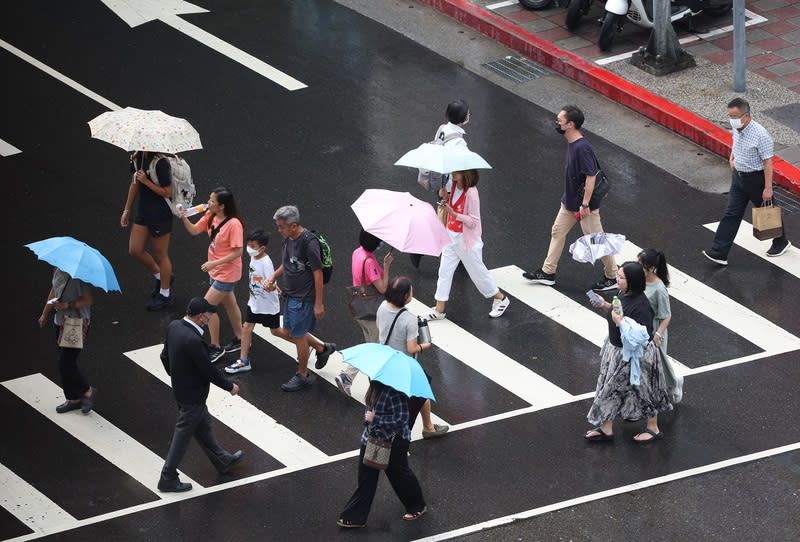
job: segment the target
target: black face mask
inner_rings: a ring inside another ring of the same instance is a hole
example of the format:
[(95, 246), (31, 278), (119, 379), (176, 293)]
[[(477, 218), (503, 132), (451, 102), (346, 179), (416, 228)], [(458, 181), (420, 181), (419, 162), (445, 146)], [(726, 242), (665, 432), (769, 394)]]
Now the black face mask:
[(557, 132), (562, 135), (565, 134), (565, 131), (557, 121), (554, 121), (554, 127)]

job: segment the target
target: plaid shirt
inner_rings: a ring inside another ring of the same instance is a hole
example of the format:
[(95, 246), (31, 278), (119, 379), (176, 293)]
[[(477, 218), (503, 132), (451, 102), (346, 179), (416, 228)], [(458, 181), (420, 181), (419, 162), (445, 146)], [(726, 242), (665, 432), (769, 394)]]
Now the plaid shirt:
[(374, 436), (383, 440), (389, 440), (395, 432), (398, 437), (410, 441), (408, 397), (402, 393), (390, 387), (386, 387), (377, 400), (375, 407), (375, 412), (373, 420), (368, 426), (366, 421), (361, 440), (361, 445), (366, 445), (368, 440), (370, 425)]
[(742, 131), (734, 129), (732, 133), (733, 137), (733, 144), (732, 148), (734, 159), (734, 166), (737, 171), (744, 173), (764, 170), (763, 161), (773, 157), (773, 140), (765, 128), (757, 122), (751, 120)]

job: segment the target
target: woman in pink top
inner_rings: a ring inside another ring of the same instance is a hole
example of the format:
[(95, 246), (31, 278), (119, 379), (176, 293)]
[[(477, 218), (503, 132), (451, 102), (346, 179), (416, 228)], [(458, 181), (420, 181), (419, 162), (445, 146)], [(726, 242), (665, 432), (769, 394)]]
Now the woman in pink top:
[[(448, 213), (447, 229), (451, 242), (442, 252), (438, 274), (437, 289), (435, 294), (436, 306), (424, 317), (429, 321), (445, 319), (445, 305), (449, 297), (453, 276), (459, 262), (463, 263), (471, 279), (482, 295), (487, 298), (493, 298), (492, 309), (488, 316), (496, 318), (502, 315), (510, 303), (509, 298), (500, 291), (482, 260), (482, 251), (483, 243), (481, 237), (480, 203), (477, 188), (479, 174), (476, 169), (452, 173), (453, 186), (448, 201), (440, 201)], [(442, 198), (448, 197), (444, 189), (439, 193)]]
[(242, 277), (243, 225), (232, 194), (226, 187), (218, 187), (211, 192), (208, 202), (208, 210), (196, 224), (192, 224), (183, 211), (182, 220), (187, 231), (193, 236), (206, 232), (210, 239), (208, 251), (208, 260), (201, 265), (201, 270), (209, 273), (211, 285), (205, 296), (206, 301), (214, 305), (223, 304), (233, 329), (235, 337), (224, 347), (220, 347), (219, 334), (220, 322), (217, 314), (213, 314), (208, 324), (211, 343), (210, 347), (211, 361), (215, 361), (225, 353), (238, 351), (241, 347), (242, 320), (241, 313), (233, 291), (236, 284)]

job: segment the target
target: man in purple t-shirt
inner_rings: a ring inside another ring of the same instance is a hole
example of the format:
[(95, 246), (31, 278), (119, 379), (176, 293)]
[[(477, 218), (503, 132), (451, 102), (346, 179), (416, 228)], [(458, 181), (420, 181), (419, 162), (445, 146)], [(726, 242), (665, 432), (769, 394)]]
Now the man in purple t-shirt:
[[(584, 120), (584, 115), (576, 106), (568, 105), (559, 112), (555, 122), (555, 130), (564, 136), (568, 143), (565, 171), (565, 190), (562, 196), (560, 209), (553, 224), (548, 254), (542, 267), (534, 272), (524, 272), (523, 276), (533, 282), (548, 285), (555, 285), (555, 276), (558, 263), (563, 250), (567, 234), (579, 220), (584, 235), (603, 231), (598, 207), (590, 207), (589, 203), (594, 189), (596, 174), (598, 169), (591, 146), (580, 130)], [(617, 289), (616, 278), (617, 265), (612, 255), (602, 257), (604, 268), (604, 276), (599, 282), (592, 286), (592, 290), (599, 291)], [(585, 182), (585, 190), (581, 189)]]

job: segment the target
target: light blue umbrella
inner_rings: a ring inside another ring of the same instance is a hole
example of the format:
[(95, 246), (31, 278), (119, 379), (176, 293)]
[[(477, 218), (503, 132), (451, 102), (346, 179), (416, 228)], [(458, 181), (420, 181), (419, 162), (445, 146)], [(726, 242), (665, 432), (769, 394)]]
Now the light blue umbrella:
[(424, 169), (444, 174), (473, 169), (491, 169), (490, 165), (481, 156), (464, 146), (424, 143), (418, 147), (404, 154), (394, 165), (405, 166)]
[(121, 291), (119, 284), (110, 263), (100, 252), (84, 243), (71, 237), (55, 237), (24, 245), (35, 253), (39, 259), (45, 261), (67, 273), (73, 278), (78, 279), (107, 291)]
[(419, 363), (413, 358), (387, 345), (375, 343), (366, 343), (341, 350), (344, 362), (348, 363), (366, 375), (371, 379), (379, 381), (409, 396), (428, 398), (435, 401), (434, 396), (426, 375)]

